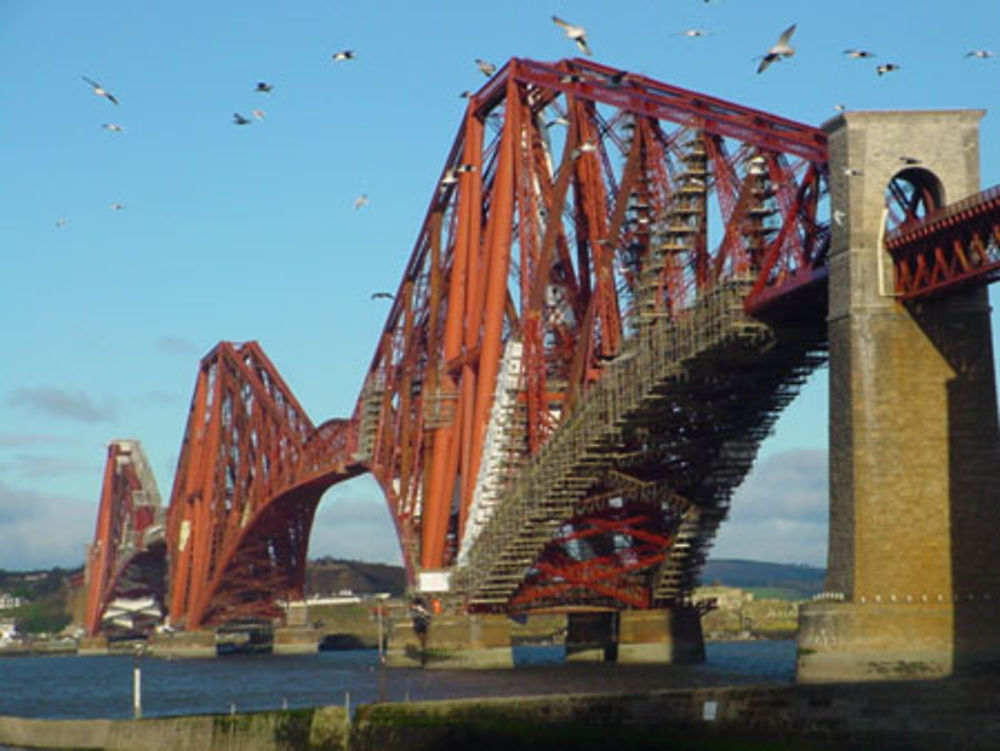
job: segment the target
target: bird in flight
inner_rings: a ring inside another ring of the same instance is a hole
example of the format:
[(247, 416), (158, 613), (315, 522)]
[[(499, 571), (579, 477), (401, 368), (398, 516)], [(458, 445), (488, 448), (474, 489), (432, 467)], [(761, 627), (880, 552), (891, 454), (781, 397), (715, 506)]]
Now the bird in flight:
[(94, 94), (105, 98), (113, 104), (118, 105), (119, 103), (117, 99), (108, 91), (95, 81), (85, 76), (81, 76), (82, 79), (90, 85)]
[(254, 109), (250, 112), (254, 118), (258, 120), (263, 120), (266, 116), (266, 111), (259, 109)]
[(887, 73), (899, 70), (900, 66), (896, 64), (892, 63), (888, 63), (877, 66), (876, 71), (877, 75), (882, 76)]
[(854, 176), (859, 176), (864, 174), (862, 170), (857, 168), (849, 167), (845, 167), (843, 171), (844, 174), (849, 177)]
[(124, 204), (116, 202), (109, 205), (110, 209), (117, 211), (123, 210), (125, 208)]
[(236, 125), (245, 125), (250, 124), (253, 122), (236, 111), (233, 115), (233, 123)]
[(346, 61), (355, 59), (355, 52), (352, 50), (345, 50), (334, 53), (332, 56), (332, 61), (337, 62)]
[(842, 112), (846, 110), (846, 105), (841, 103), (839, 103), (834, 105), (834, 109), (839, 112)]
[(685, 37), (694, 38), (703, 37), (709, 35), (709, 32), (701, 29), (691, 28), (678, 32), (678, 35), (687, 36)]
[(101, 125), (103, 128), (111, 132), (119, 133), (123, 131), (123, 127), (117, 124), (113, 123), (106, 123)]
[(993, 51), (986, 49), (976, 49), (978, 50), (973, 50), (966, 53), (965, 57), (972, 57), (980, 59), (985, 59), (990, 58), (995, 56), (995, 53)]
[(390, 300), (394, 299), (394, 295), (390, 293), (386, 292), (375, 292), (370, 295), (371, 300), (382, 299), (388, 299)]
[(860, 49), (851, 49), (844, 50), (843, 54), (849, 57), (857, 59), (866, 58), (871, 58), (876, 56), (875, 53), (868, 50)]
[(354, 204), (354, 209), (357, 210), (363, 207), (368, 204), (369, 200), (366, 194), (363, 193), (355, 199)]
[(795, 50), (789, 43), (791, 37), (796, 30), (797, 24), (792, 24), (780, 36), (776, 44), (769, 48), (766, 54), (761, 57), (761, 61), (757, 70), (758, 74), (762, 72), (772, 63), (783, 58), (791, 56), (795, 54)]
[(553, 14), (552, 20), (555, 24), (564, 30), (566, 36), (571, 39), (584, 54), (590, 56), (592, 53), (588, 46), (586, 38), (586, 28), (572, 24), (554, 15)]
[(259, 93), (270, 93), (274, 87), (270, 84), (264, 81), (261, 81), (256, 84), (255, 91)]
[(475, 62), (479, 70), (487, 77), (491, 77), (496, 71), (496, 65), (482, 59), (476, 58)]
[(56, 220), (56, 227), (58, 228), (62, 228), (66, 226), (67, 222), (67, 220), (63, 217), (61, 217)]

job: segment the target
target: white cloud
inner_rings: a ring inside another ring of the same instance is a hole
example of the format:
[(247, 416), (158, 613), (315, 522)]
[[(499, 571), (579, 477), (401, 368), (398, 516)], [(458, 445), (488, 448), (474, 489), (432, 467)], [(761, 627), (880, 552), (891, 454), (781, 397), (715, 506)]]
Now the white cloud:
[(70, 392), (56, 387), (41, 387), (27, 388), (23, 387), (15, 389), (8, 393), (7, 404), (12, 407), (21, 408), (30, 412), (89, 423), (93, 422), (110, 421), (116, 417), (116, 409), (112, 403), (106, 401), (103, 406), (96, 404), (92, 397), (83, 391)]
[(828, 456), (825, 450), (795, 450), (774, 454), (763, 461), (754, 469), (734, 495), (729, 516), (722, 524), (711, 552), (712, 558), (736, 558), (785, 563), (800, 563), (825, 567), (828, 542)]
[(0, 568), (8, 570), (29, 570), (57, 566), (72, 568), (83, 564), (86, 545), (91, 541), (96, 520), (96, 505), (92, 502), (70, 497), (42, 493), (9, 486), (0, 481)]
[(199, 357), (204, 354), (199, 346), (192, 341), (178, 337), (167, 335), (162, 335), (157, 342), (157, 347), (163, 352), (167, 354), (184, 358)]
[(322, 556), (401, 565), (402, 558), (395, 530), (388, 507), (378, 486), (369, 475), (333, 487), (323, 497), (314, 520), (309, 546), (309, 558), (314, 559)]

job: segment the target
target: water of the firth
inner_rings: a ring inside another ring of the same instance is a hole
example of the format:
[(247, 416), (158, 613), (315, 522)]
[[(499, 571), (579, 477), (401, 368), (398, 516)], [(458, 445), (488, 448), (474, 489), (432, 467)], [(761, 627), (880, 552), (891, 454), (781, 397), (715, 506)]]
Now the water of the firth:
[[(795, 641), (750, 641), (746, 642), (709, 642), (705, 664), (692, 666), (630, 666), (610, 664), (525, 664), (513, 670), (459, 671), (396, 669), (380, 671), (375, 651), (329, 652), (299, 656), (264, 656), (174, 660), (146, 658), (140, 661), (143, 716), (221, 713), (343, 704), (349, 691), (351, 706), (383, 700), (396, 701), (482, 696), (633, 691), (712, 685), (789, 682), (794, 679)], [(15, 657), (0, 660), (0, 715), (54, 718), (124, 718), (132, 716), (132, 658), (128, 656), (92, 656), (88, 657)], [(522, 662), (532, 662), (532, 654), (524, 653)], [(552, 656), (536, 652), (535, 661)]]

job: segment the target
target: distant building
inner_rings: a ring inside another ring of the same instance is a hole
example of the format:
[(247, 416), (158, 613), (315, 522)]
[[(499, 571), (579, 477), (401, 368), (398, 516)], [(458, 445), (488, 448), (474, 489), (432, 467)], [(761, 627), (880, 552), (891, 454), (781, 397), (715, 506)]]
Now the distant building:
[(11, 609), (17, 608), (24, 604), (25, 602), (24, 598), (19, 597), (6, 593), (0, 593), (0, 610)]
[(16, 634), (16, 624), (14, 620), (9, 618), (5, 619), (0, 619), (0, 644), (6, 644), (12, 642)]
[(725, 610), (738, 610), (745, 604), (754, 601), (754, 595), (739, 588), (723, 586), (708, 586), (696, 588), (692, 594), (692, 599), (695, 603), (713, 601), (718, 609)]

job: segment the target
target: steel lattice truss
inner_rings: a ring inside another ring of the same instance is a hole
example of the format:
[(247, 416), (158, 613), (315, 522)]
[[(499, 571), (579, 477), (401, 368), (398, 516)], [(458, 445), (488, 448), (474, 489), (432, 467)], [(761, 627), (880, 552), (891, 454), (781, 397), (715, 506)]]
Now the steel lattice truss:
[(165, 551), (163, 516), (159, 493), (145, 455), (137, 442), (120, 440), (109, 445), (94, 541), (89, 549), (86, 569), (87, 607), (84, 625), (89, 635), (95, 635), (101, 630), (111, 604), (115, 599), (149, 600), (157, 612), (162, 612), (164, 599)]
[(757, 444), (809, 370), (821, 361), (828, 236), (826, 135), (814, 128), (579, 59), (547, 64), (514, 58), (471, 98), (397, 291), (352, 418), (314, 427), (258, 346), (222, 343), (201, 362), (169, 510), (170, 619), (189, 628), (236, 618), (278, 615), (277, 601), (301, 596), (308, 536), (317, 503), (327, 486), (370, 470), (386, 495), (412, 584), (426, 571), (449, 570), (468, 607), (511, 609), (580, 601), (643, 607), (683, 596), (735, 488), (751, 465)]
[(324, 489), (363, 470), (353, 461), (355, 430), (351, 420), (332, 420), (315, 428), (258, 344), (251, 342), (240, 345), (221, 343), (201, 361), (168, 514), (169, 610), (171, 622), (191, 628), (241, 618), (278, 616), (278, 601), (302, 597), (308, 539), (315, 510)]
[(896, 293), (903, 299), (909, 300), (950, 291), (960, 286), (988, 283), (1000, 278), (1000, 185), (935, 211), (918, 222), (903, 223), (886, 237), (886, 248), (893, 258)]
[[(649, 569), (664, 565), (672, 542), (687, 533), (703, 542), (716, 527), (719, 508), (705, 515), (672, 502), (669, 479), (622, 472), (615, 482), (604, 481), (621, 461), (551, 492), (585, 506), (595, 497), (617, 499), (596, 517), (562, 505), (565, 517), (538, 525), (539, 540), (517, 540), (493, 530), (484, 541), (469, 534), (506, 501), (515, 477), (536, 460), (585, 403), (592, 388), (653, 322), (685, 319), (704, 296), (732, 279), (744, 283), (740, 304), (757, 315), (795, 318), (795, 300), (808, 300), (813, 313), (822, 308), (828, 241), (826, 135), (813, 128), (579, 59), (548, 64), (513, 58), (470, 102), (396, 297), (362, 393), (360, 447), (390, 503), (409, 571), (481, 569), (458, 579), (470, 601), (503, 608), (519, 582), (537, 583), (538, 592), (518, 594), (521, 602), (541, 602), (551, 595), (575, 598), (587, 587), (620, 603), (652, 603)], [(757, 378), (769, 397), (739, 418), (756, 440), (804, 373), (821, 360), (822, 324), (813, 324), (814, 337), (790, 346), (795, 354)], [(700, 384), (708, 399), (720, 402), (700, 418), (704, 454), (721, 450), (706, 427), (740, 385), (721, 377), (725, 385)], [(641, 523), (621, 510), (651, 493), (655, 497)], [(708, 495), (721, 498), (750, 465), (745, 461)], [(483, 569), (513, 583), (484, 596)], [(632, 570), (646, 577), (641, 596), (629, 581)], [(554, 501), (537, 493), (528, 503), (538, 508)], [(522, 562), (512, 569), (495, 562), (504, 557)], [(681, 589), (691, 579), (679, 573)]]

